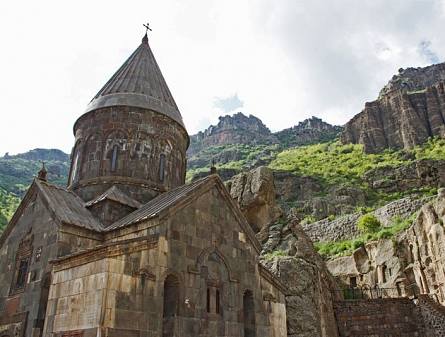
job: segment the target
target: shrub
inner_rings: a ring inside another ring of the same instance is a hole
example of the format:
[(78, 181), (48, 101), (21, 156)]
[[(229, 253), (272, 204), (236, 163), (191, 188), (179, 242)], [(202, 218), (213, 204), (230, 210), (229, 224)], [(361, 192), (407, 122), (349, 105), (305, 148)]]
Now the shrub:
[(308, 224), (312, 223), (316, 221), (315, 217), (311, 216), (313, 215), (307, 215), (309, 216), (305, 216), (301, 222), (302, 225), (307, 224)]
[(392, 237), (393, 236), (393, 232), (389, 229), (383, 229), (377, 233), (377, 238), (380, 239), (387, 239)]
[(373, 233), (377, 232), (380, 228), (381, 225), (379, 220), (371, 213), (367, 213), (369, 214), (366, 214), (361, 217), (360, 218), (358, 222), (358, 227), (362, 232), (367, 233)]
[(287, 256), (286, 252), (282, 250), (278, 249), (278, 250), (273, 251), (269, 253), (264, 254), (263, 257), (268, 261), (272, 260), (277, 257), (282, 257)]
[(365, 242), (363, 239), (357, 239), (353, 241), (352, 246), (355, 251), (357, 249), (364, 246)]

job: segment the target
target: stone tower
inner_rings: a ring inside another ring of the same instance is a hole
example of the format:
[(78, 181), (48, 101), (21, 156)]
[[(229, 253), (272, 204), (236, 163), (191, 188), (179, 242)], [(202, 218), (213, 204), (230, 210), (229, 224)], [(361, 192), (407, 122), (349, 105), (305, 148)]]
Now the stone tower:
[(161, 193), (185, 183), (186, 161), (186, 151), (190, 141), (180, 113), (150, 48), (146, 34), (141, 44), (95, 96), (89, 104), (86, 111), (74, 124), (75, 144), (72, 153), (72, 160), (68, 184), (68, 188), (87, 201), (99, 196), (111, 187), (115, 186), (132, 198), (144, 203)]

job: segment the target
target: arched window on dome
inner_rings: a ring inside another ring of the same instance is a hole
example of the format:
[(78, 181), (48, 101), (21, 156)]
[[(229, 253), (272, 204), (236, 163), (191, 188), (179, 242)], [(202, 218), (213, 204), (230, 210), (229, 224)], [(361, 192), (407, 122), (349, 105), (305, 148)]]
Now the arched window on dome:
[(107, 135), (103, 145), (104, 146), (103, 155), (104, 162), (103, 165), (103, 170), (102, 174), (105, 175), (109, 174), (116, 175), (124, 175), (127, 173), (124, 171), (126, 163), (126, 160), (128, 156), (127, 151), (127, 143), (128, 135), (124, 131), (120, 130), (115, 130)]
[(165, 176), (165, 165), (166, 157), (164, 153), (162, 153), (160, 154), (159, 167), (159, 179), (161, 183), (164, 182)]
[(119, 151), (119, 147), (117, 144), (113, 146), (113, 148), (111, 158), (111, 165), (110, 170), (111, 172), (115, 172), (117, 170), (118, 160)]
[(210, 288), (207, 288), (206, 306), (207, 313), (210, 313), (211, 311), (211, 292)]
[(220, 314), (221, 309), (220, 306), (220, 293), (219, 289), (216, 289), (215, 296), (215, 312), (218, 314)]

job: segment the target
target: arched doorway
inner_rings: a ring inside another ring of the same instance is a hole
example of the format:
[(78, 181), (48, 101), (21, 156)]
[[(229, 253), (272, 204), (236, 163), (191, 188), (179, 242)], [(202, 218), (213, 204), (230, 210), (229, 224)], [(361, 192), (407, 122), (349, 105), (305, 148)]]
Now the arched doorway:
[(162, 337), (171, 337), (175, 336), (175, 332), (176, 318), (178, 314), (179, 304), (179, 281), (177, 277), (173, 275), (168, 275), (164, 282), (163, 308), (163, 330)]
[(244, 293), (243, 300), (243, 308), (244, 330), (244, 337), (254, 337), (256, 336), (255, 325), (255, 311), (254, 300), (252, 291), (248, 290)]

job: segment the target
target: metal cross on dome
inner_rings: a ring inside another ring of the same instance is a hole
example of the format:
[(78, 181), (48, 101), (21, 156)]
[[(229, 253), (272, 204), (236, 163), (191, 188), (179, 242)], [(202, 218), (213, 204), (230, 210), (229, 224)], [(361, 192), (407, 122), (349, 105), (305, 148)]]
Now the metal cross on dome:
[(153, 30), (149, 27), (149, 23), (147, 21), (147, 24), (143, 24), (143, 25), (146, 29), (146, 33), (147, 35), (148, 31), (152, 31)]

